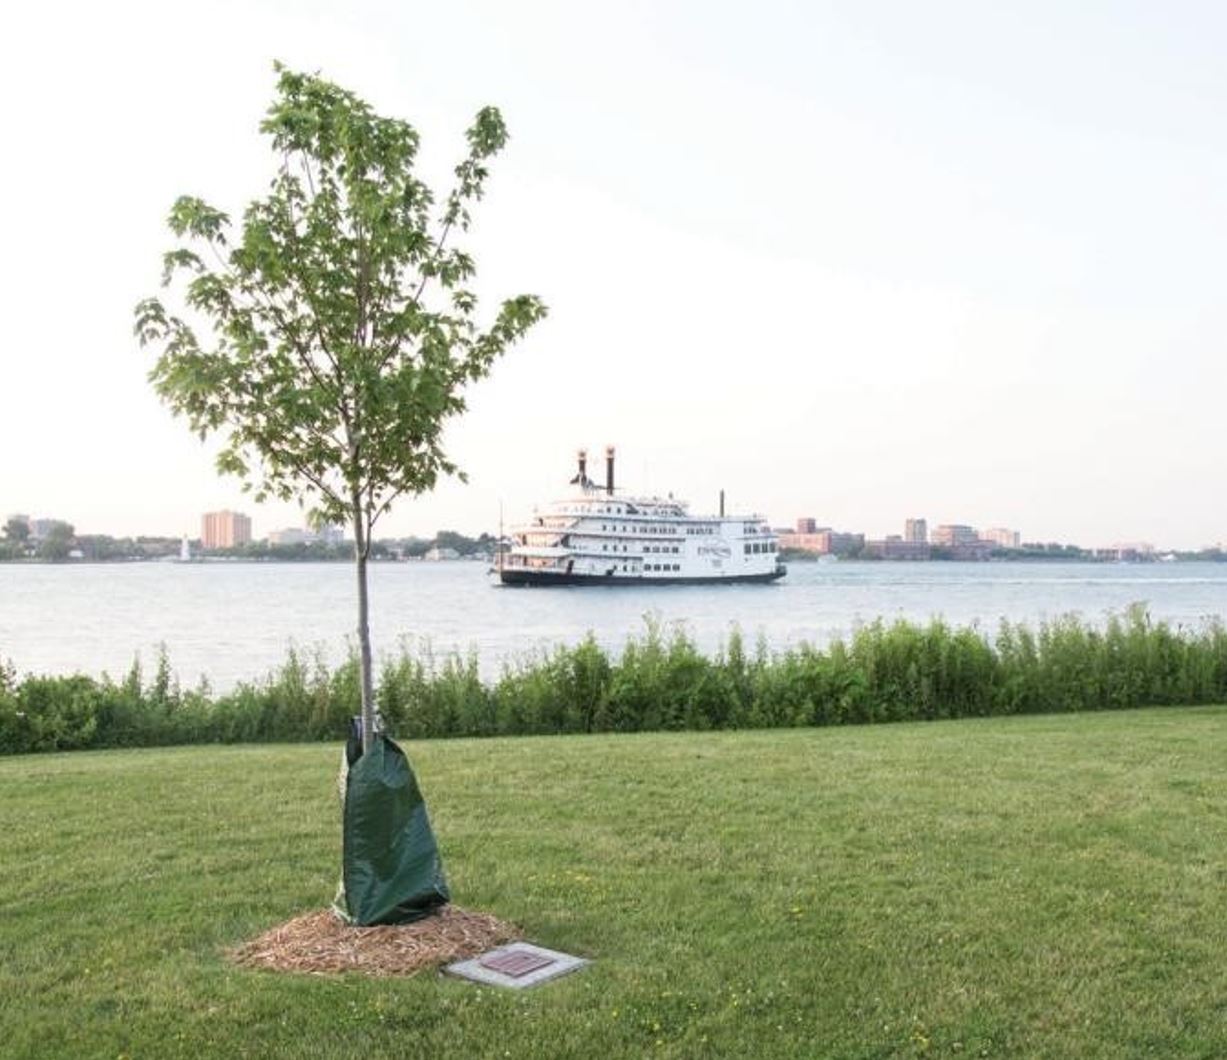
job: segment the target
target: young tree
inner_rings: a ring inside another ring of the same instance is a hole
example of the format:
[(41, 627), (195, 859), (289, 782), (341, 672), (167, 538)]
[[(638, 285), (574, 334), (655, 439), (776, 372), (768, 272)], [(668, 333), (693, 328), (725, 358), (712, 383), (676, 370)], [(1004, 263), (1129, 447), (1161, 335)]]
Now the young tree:
[(463, 475), (441, 448), (444, 422), (465, 409), (464, 386), (487, 375), (495, 359), (546, 314), (540, 298), (525, 294), (505, 300), (486, 327), (479, 326), (473, 260), (454, 240), (470, 226), (470, 206), (483, 195), (488, 161), (505, 145), (508, 135), (497, 108), (483, 108), (467, 132), (468, 152), (455, 170), (455, 185), (441, 201), (413, 174), (420, 137), (408, 122), (379, 116), (357, 96), (318, 77), (278, 66), (277, 94), (260, 129), (270, 137), (278, 164), (268, 194), (250, 203), (236, 234), (227, 215), (196, 197), (180, 197), (171, 210), (168, 224), (181, 243), (164, 256), (163, 287), (183, 278), (183, 301), (197, 326), (153, 297), (137, 304), (135, 334), (161, 350), (150, 376), (156, 392), (203, 437), (217, 431), (224, 440), (217, 469), (240, 477), (257, 498), (299, 499), (320, 520), (350, 525), (355, 541), (362, 710), (367, 750), (374, 725), (367, 572), (373, 528), (400, 495), (428, 492), (442, 475)]

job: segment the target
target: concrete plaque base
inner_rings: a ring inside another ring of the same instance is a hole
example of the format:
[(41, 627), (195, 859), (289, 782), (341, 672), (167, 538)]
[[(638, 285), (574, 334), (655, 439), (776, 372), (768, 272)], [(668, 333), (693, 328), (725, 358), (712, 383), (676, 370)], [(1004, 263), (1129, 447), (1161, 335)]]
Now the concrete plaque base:
[(588, 960), (524, 942), (515, 942), (486, 953), (474, 958), (454, 963), (445, 967), (447, 973), (476, 982), (515, 989), (524, 989), (565, 975), (588, 964)]

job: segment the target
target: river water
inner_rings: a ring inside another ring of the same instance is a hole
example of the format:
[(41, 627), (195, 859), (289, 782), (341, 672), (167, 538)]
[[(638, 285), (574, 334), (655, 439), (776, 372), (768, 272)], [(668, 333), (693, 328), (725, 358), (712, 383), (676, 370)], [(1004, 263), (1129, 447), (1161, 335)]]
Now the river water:
[[(704, 650), (715, 650), (735, 623), (750, 640), (762, 633), (774, 648), (807, 641), (822, 644), (875, 617), (925, 620), (938, 614), (952, 623), (995, 627), (1002, 617), (1029, 622), (1073, 612), (1097, 624), (1109, 613), (1143, 601), (1155, 617), (1186, 624), (1227, 613), (1227, 564), (1185, 563), (1134, 565), (1044, 563), (793, 563), (783, 581), (772, 585), (519, 589), (494, 586), (483, 562), (381, 563), (371, 568), (372, 632), (377, 652), (394, 648), (403, 637), (429, 642), (436, 652), (475, 649), (487, 676), (496, 673), (502, 660), (560, 643), (574, 643), (589, 631), (612, 649), (643, 629), (645, 615), (684, 625)], [(331, 662), (341, 658), (355, 622), (355, 587), (350, 564), (148, 563), (96, 565), (0, 565), (0, 657), (12, 661), (21, 673), (124, 672), (138, 653), (147, 666), (160, 643), (166, 645), (173, 667), (186, 684), (206, 674), (216, 690), (260, 675), (282, 660), (290, 644), (322, 651)]]

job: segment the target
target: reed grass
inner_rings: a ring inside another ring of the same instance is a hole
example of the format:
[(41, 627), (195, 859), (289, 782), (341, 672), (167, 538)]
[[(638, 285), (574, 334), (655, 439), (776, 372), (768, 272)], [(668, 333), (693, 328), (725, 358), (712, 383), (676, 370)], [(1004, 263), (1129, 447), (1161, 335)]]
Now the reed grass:
[[(393, 732), (408, 738), (792, 727), (1114, 709), (1173, 704), (1197, 705), (1227, 701), (1227, 630), (1217, 618), (1189, 628), (1155, 621), (1138, 605), (1097, 627), (1071, 615), (1032, 627), (1004, 621), (993, 635), (976, 628), (955, 628), (937, 618), (926, 624), (873, 622), (823, 648), (806, 644), (774, 652), (761, 640), (750, 650), (737, 630), (712, 657), (702, 653), (682, 626), (666, 629), (653, 619), (616, 654), (603, 649), (592, 637), (506, 662), (496, 680), (482, 680), (476, 653), (435, 654), (428, 646), (405, 646), (380, 661), (377, 701)], [(358, 663), (353, 656), (330, 668), (319, 655), (293, 650), (275, 671), (218, 695), (206, 686), (181, 689), (164, 651), (148, 677), (137, 663), (121, 681), (84, 675), (19, 677), (11, 667), (0, 668), (0, 753), (185, 744), (338, 739), (359, 707)]]

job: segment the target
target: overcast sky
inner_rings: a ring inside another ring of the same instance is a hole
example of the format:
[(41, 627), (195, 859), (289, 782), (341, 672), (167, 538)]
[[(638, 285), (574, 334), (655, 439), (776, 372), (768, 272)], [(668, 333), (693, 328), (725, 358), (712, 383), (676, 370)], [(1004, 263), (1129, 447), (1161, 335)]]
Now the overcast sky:
[(421, 129), (427, 173), (440, 181), (461, 150), (463, 128), (481, 104), (499, 105), (513, 134), (477, 215), (473, 245), (486, 301), (527, 290), (543, 296), (552, 315), (471, 393), (471, 412), (450, 431), (451, 448), (471, 479), (401, 503), (382, 533), (478, 532), (556, 495), (571, 473), (574, 448), (619, 445), (621, 485), (677, 494), (710, 511), (722, 486), (734, 508), (761, 511), (780, 526), (802, 515), (876, 536), (901, 530), (905, 516), (1021, 529), (1024, 538), (1194, 546), (1227, 539), (1223, 460), (1227, 431), (1227, 198), (1227, 8), (1211, 3), (418, 3), (20, 4), (7, 13), (0, 49), (3, 355), (0, 376), (0, 511), (66, 517), (82, 532), (197, 534), (202, 510), (236, 505), (252, 514), (257, 534), (301, 521), (293, 506), (256, 506), (212, 470), (212, 454), (160, 405), (144, 379), (151, 360), (131, 339), (131, 306), (157, 287), (169, 203), (189, 191), (235, 213), (263, 189), (274, 164), (256, 126), (273, 93), (273, 59), (319, 71)]

